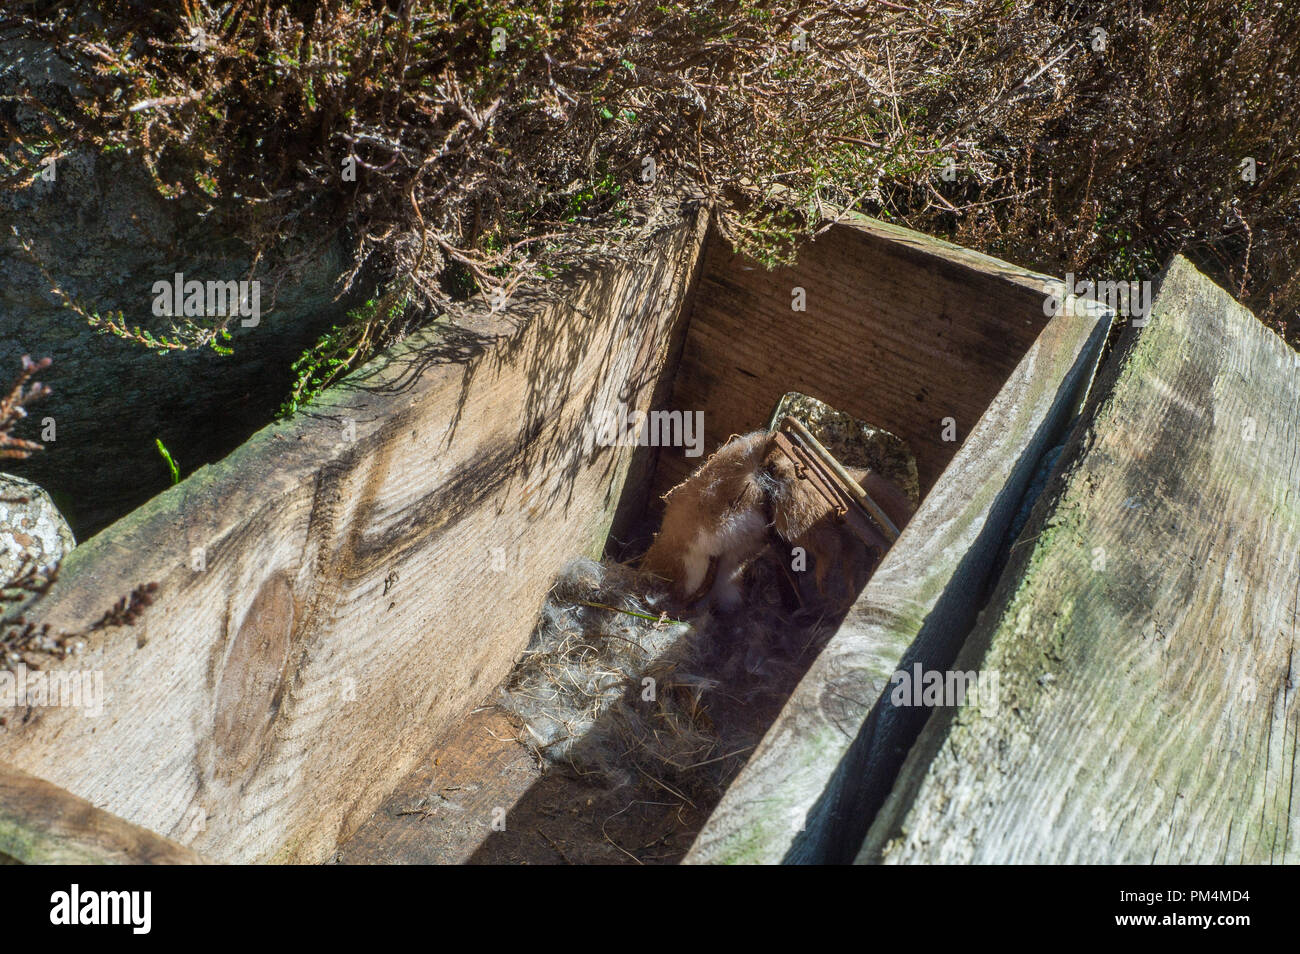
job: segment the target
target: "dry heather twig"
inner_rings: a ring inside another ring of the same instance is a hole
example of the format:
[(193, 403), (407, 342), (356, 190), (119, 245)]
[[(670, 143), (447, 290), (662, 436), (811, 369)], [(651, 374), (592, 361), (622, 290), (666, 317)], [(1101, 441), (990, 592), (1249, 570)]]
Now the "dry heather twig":
[[(179, 7), (126, 0), (74, 4), (25, 0), (0, 14), (0, 39), (38, 40), (69, 64), (90, 93), (74, 101), (47, 86), (22, 86), (0, 100), (0, 121), (13, 135), (0, 185), (28, 182), (41, 159), (83, 144), (125, 148), (142, 157), (162, 193), (182, 197), (249, 242), (255, 261), (273, 283), (316, 258), (322, 246), (345, 234), (354, 252), (339, 287), (373, 281), (387, 290), (364, 334), (341, 347), (347, 361), (399, 330), (385, 309), (396, 301), (436, 308), (457, 297), (505, 291), (608, 248), (653, 223), (671, 196), (691, 193), (715, 202), (724, 234), (767, 263), (784, 260), (830, 207), (859, 206), (1050, 271), (1093, 271), (1100, 278), (1147, 277), (1172, 251), (1186, 251), (1272, 321), (1294, 322), (1300, 295), (1297, 280), (1300, 113), (1290, 108), (1300, 57), (1300, 24), (1281, 1), (1247, 6), (1224, 0), (885, 2), (602, 2), (287, 0), (188, 1)], [(1245, 158), (1258, 165), (1255, 182), (1239, 174)]]
[(7, 395), (0, 397), (0, 459), (25, 459), (35, 452), (43, 449), (43, 445), (38, 442), (16, 437), (13, 432), (16, 427), (27, 415), (26, 405), (47, 397), (53, 392), (48, 386), (40, 382), (28, 383), (35, 375), (49, 367), (52, 362), (48, 357), (35, 361), (25, 354), (22, 358), (22, 371)]

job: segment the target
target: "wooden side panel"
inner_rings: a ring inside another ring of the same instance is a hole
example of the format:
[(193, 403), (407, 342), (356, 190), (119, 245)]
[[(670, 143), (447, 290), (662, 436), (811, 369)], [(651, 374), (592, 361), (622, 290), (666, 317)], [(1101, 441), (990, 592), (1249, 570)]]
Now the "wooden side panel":
[[(905, 438), (916, 454), (922, 492), (928, 491), (1044, 326), (1043, 288), (1049, 279), (911, 231), (849, 215), (804, 249), (796, 266), (769, 271), (734, 253), (716, 233), (710, 240), (672, 398), (673, 408), (704, 412), (706, 448), (710, 452), (731, 435), (764, 426), (782, 393), (797, 389)], [(676, 451), (662, 453), (656, 490), (661, 495), (699, 463)], [(944, 440), (944, 421), (955, 421), (956, 439)], [(805, 310), (793, 310), (801, 288)]]
[[(487, 840), (501, 833), (491, 830), (495, 810), (509, 811), (510, 829), (517, 827), (513, 809), (544, 773), (535, 755), (515, 739), (520, 729), (501, 709), (486, 708), (470, 713), (461, 724), (446, 733), (356, 832), (341, 845), (336, 861), (345, 864), (463, 864), (472, 862)], [(561, 860), (552, 853), (548, 861)]]
[[(915, 515), (699, 835), (686, 861), (691, 863), (850, 862), (924, 720), (924, 710), (894, 709), (882, 695), (894, 671), (920, 662), (927, 668), (942, 668), (953, 658), (974, 622), (997, 549), (1042, 454), (1060, 440), (1091, 379), (1109, 327), (1110, 314), (1075, 303), (1078, 312), (1042, 319), (1043, 287), (1056, 286), (1047, 279), (965, 253), (953, 253), (948, 264), (934, 271), (956, 289), (965, 270), (972, 301), (980, 288), (1003, 282), (1006, 307), (1019, 294), (1018, 310), (1001, 314), (1013, 337), (1022, 323), (1038, 321), (1040, 332), (985, 410), (970, 390), (969, 414), (982, 415), (929, 493)], [(925, 445), (909, 431), (920, 418), (900, 419), (890, 425), (914, 442), (919, 458)], [(933, 242), (926, 255), (949, 255), (948, 248)], [(991, 317), (986, 314), (988, 341), (999, 342)], [(900, 415), (933, 413), (896, 406)], [(929, 468), (940, 465), (940, 455), (931, 448)], [(853, 364), (852, 350), (846, 344), (843, 364)], [(855, 415), (865, 410), (840, 402)]]
[(475, 307), (414, 337), (356, 374), (294, 421), (266, 428), (223, 462), (204, 469), (76, 550), (40, 616), (57, 631), (84, 632), (113, 602), (139, 585), (155, 581), (160, 589), (136, 625), (91, 632), (83, 653), (53, 666), (102, 671), (107, 703), (99, 718), (60, 708), (35, 708), (0, 729), (0, 756), (136, 823), (185, 841), (218, 861), (321, 861), (365, 819), (423, 751), (503, 677), (524, 646), (547, 588), (562, 564), (579, 553), (599, 554), (619, 499), (632, 448), (597, 446), (592, 425), (616, 404), (644, 409), (660, 375), (707, 224), (703, 215), (572, 280), (549, 298), (515, 301), (499, 316)]
[(997, 705), (938, 710), (926, 727), (864, 846), (859, 860), (893, 862), (1178, 863), (1300, 863), (1300, 778), (1297, 774), (1297, 664), (1300, 654), (1300, 356), (1181, 257), (1170, 265), (1146, 327), (1135, 335), (1122, 361), (1112, 361), (1089, 424), (1079, 429), (1021, 538), (1022, 545), (956, 667), (998, 674)]
[(25, 864), (203, 864), (202, 857), (182, 845), (130, 824), (43, 780), (0, 764), (0, 853)]

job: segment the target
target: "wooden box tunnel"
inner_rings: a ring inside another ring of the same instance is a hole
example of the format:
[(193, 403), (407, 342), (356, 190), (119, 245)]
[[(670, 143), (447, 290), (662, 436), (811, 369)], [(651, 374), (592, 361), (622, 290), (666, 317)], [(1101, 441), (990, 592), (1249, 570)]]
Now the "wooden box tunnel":
[[(541, 291), (516, 297), (502, 314), (473, 302), (369, 364), (292, 421), (273, 425), (77, 548), (32, 616), (81, 651), (41, 661), (45, 671), (102, 673), (102, 712), (71, 706), (17, 706), (0, 729), (0, 851), (25, 862), (58, 859), (322, 862), (339, 856), (394, 789), (440, 770), (429, 751), (462, 729), (520, 656), (555, 574), (575, 555), (600, 556), (610, 534), (696, 464), (677, 448), (604, 446), (593, 437), (599, 419), (653, 408), (703, 412), (705, 450), (763, 424), (780, 394), (797, 389), (902, 436), (917, 455), (923, 505), (704, 826), (689, 862), (1136, 857), (1153, 845), (1169, 859), (1295, 857), (1295, 836), (1284, 834), (1297, 722), (1284, 648), (1295, 643), (1295, 603), (1249, 589), (1252, 571), (1295, 576), (1297, 378), (1286, 347), (1219, 291), (1203, 294), (1191, 269), (1173, 271), (1174, 296), (1135, 337), (1096, 415), (1085, 413), (993, 596), (994, 561), (1044, 454), (1064, 440), (1093, 379), (1111, 320), (1104, 308), (1074, 300), (1055, 318), (1044, 317), (1050, 279), (890, 225), (848, 216), (808, 245), (796, 266), (769, 271), (731, 252), (700, 211), (678, 225)], [(962, 667), (978, 670), (987, 652), (1009, 670), (999, 711), (940, 713), (888, 704), (889, 675), (913, 664), (944, 670), (959, 654)], [(1226, 689), (1197, 691), (1195, 667), (1254, 678), (1262, 710), (1233, 722)], [(1260, 398), (1251, 453), (1220, 450), (1235, 422), (1218, 409)], [(157, 586), (133, 625), (103, 624), (108, 607), (147, 583)], [(1126, 580), (1082, 576), (1076, 563), (1098, 540)], [(1215, 587), (1238, 586), (1219, 609), (1202, 601), (1205, 577), (1173, 560), (1211, 567)], [(1191, 754), (1236, 732), (1234, 768)], [(1089, 505), (1089, 467), (1121, 488)], [(1170, 801), (1188, 786), (1214, 794), (1209, 804)], [(1196, 738), (1163, 745), (1160, 733), (1193, 724)], [(1215, 468), (1198, 489), (1180, 462)], [(491, 839), (490, 801), (470, 825)], [(1045, 574), (1052, 559), (1068, 562), (1058, 587)], [(1266, 545), (1231, 530), (1246, 517)], [(1212, 313), (1215, 341), (1191, 329)], [(1143, 419), (1143, 396), (1158, 404), (1157, 420)], [(1150, 567), (1132, 552), (1159, 544)], [(1114, 826), (1096, 826), (1098, 803)]]

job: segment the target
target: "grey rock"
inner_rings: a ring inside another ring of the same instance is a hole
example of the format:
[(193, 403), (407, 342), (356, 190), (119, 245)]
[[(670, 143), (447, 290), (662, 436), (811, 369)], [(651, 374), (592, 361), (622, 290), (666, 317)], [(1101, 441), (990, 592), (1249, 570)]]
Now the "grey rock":
[(8, 582), (16, 578), (26, 567), (33, 566), (42, 574), (52, 571), (75, 545), (74, 534), (47, 493), (36, 484), (11, 474), (0, 473), (0, 582)]

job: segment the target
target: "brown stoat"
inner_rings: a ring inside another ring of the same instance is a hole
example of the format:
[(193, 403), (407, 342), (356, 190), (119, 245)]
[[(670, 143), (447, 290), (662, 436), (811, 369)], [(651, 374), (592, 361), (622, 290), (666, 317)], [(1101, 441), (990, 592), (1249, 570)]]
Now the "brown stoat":
[[(845, 526), (836, 523), (831, 504), (806, 480), (798, 479), (792, 461), (773, 446), (772, 436), (765, 430), (731, 438), (694, 473), (664, 496), (666, 507), (661, 529), (642, 561), (641, 568), (670, 582), (676, 599), (690, 604), (709, 595), (722, 609), (733, 609), (741, 603), (740, 578), (746, 566), (772, 542), (771, 532), (790, 547), (803, 547), (812, 563), (818, 592), (826, 597), (832, 572), (838, 575), (850, 598), (861, 587), (875, 562), (875, 554)], [(913, 510), (906, 496), (889, 480), (868, 470), (848, 470), (901, 530)], [(882, 535), (878, 542), (881, 552), (889, 546)]]

